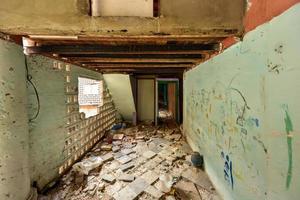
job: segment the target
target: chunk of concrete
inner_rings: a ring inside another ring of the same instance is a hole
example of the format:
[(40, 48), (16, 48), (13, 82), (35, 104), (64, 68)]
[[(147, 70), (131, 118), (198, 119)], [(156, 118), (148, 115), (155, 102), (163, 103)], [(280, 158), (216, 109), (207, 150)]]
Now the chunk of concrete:
[(90, 171), (102, 165), (103, 163), (103, 159), (100, 157), (89, 157), (89, 158), (82, 160), (82, 161), (75, 164), (73, 166), (74, 171), (85, 175), (88, 175)]
[(135, 177), (135, 176), (128, 174), (122, 174), (119, 178), (118, 176), (118, 180), (126, 182), (130, 182), (134, 181)]
[(104, 175), (100, 178), (103, 178), (101, 179), (109, 183), (112, 183), (116, 181), (114, 180), (116, 180), (114, 176), (110, 174), (106, 174)]
[(113, 136), (113, 140), (122, 140), (124, 138), (124, 134), (114, 134)]

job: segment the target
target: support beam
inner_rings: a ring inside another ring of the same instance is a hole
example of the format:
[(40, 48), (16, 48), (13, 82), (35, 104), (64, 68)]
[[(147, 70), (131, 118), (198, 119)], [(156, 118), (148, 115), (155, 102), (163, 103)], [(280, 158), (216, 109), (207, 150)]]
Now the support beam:
[(160, 54), (160, 51), (156, 52), (153, 52), (153, 54), (130, 54), (130, 52), (129, 52), (126, 54), (111, 53), (101, 54), (57, 54), (56, 56), (67, 58), (71, 60), (74, 59), (90, 59), (109, 58), (129, 58), (133, 59), (140, 58), (147, 59), (145, 58), (158, 59), (201, 59), (205, 57), (206, 56), (201, 53), (195, 54)]
[(198, 61), (200, 61), (203, 59), (187, 59), (181, 58), (173, 59), (169, 58), (165, 59), (163, 58), (159, 59), (145, 58), (93, 58), (89, 57), (81, 58), (76, 57), (74, 58), (69, 58), (70, 61), (73, 62), (88, 64), (89, 63), (180, 63), (194, 63)]
[[(184, 68), (190, 68), (194, 66), (193, 64), (186, 64), (168, 63), (101, 63), (89, 63), (85, 64), (82, 64), (83, 67), (90, 68), (90, 69), (95, 68), (100, 68), (105, 69), (103, 68), (110, 69), (134, 69), (141, 68), (145, 69), (150, 70), (153, 68), (167, 68), (171, 69)], [(151, 69), (148, 69), (149, 68)]]
[(215, 43), (211, 44), (177, 44), (155, 45), (105, 45), (93, 44), (71, 45), (49, 45), (45, 46), (25, 47), (24, 48), (26, 54), (75, 54), (88, 53), (111, 52), (145, 52), (174, 51), (172, 52), (180, 51), (184, 51), (217, 50), (219, 49), (219, 44)]

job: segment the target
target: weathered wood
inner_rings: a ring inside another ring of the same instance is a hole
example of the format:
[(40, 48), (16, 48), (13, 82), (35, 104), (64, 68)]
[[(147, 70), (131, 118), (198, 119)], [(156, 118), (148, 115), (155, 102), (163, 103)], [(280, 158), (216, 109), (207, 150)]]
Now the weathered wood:
[(87, 63), (194, 63), (198, 61), (200, 61), (203, 59), (193, 59), (175, 58), (166, 58), (168, 59), (162, 58), (158, 59), (156, 58), (95, 58), (87, 57), (85, 58), (70, 58), (68, 59), (72, 62)]
[(71, 45), (50, 45), (44, 46), (26, 47), (24, 51), (28, 54), (70, 54), (87, 53), (110, 52), (143, 52), (174, 51), (172, 52), (180, 51), (211, 50), (219, 50), (219, 44), (212, 43), (214, 44), (177, 44), (155, 45), (101, 45), (93, 44)]

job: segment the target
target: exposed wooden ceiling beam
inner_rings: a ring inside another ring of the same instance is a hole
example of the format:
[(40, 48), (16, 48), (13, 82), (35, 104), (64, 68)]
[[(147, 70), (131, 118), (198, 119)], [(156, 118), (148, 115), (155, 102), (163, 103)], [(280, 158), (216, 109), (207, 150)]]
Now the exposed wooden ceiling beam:
[(84, 64), (83, 62), (82, 66), (88, 68), (97, 68), (118, 69), (145, 69), (149, 70), (149, 68), (167, 68), (171, 69), (171, 68), (175, 69), (182, 68), (190, 68), (194, 66), (193, 64), (186, 64), (168, 63), (126, 63), (88, 63)]
[(219, 44), (214, 43), (212, 44), (177, 44), (155, 45), (116, 45), (99, 45), (93, 44), (71, 45), (49, 45), (43, 46), (25, 47), (25, 52), (28, 54), (69, 54), (87, 53), (110, 52), (153, 52), (174, 51), (172, 52), (181, 51), (193, 51), (198, 50), (196, 51), (205, 50), (219, 50)]
[(110, 58), (115, 58), (134, 59), (140, 58), (156, 59), (201, 59), (205, 57), (205, 55), (199, 54), (141, 54), (143, 55), (137, 54), (68, 54), (57, 54), (56, 56), (67, 58), (72, 60), (73, 59), (91, 59)]
[(183, 55), (190, 55), (211, 54), (216, 52), (219, 50), (177, 50), (175, 51), (133, 51), (129, 52), (123, 51), (117, 51), (109, 52), (105, 51), (89, 52), (67, 52), (60, 54), (56, 54), (63, 57), (64, 57), (80, 55), (104, 55), (128, 55), (178, 55), (176, 54)]
[(136, 36), (116, 35), (104, 36), (106, 35), (100, 36), (77, 36), (73, 35), (67, 36), (63, 35), (59, 36), (55, 35), (29, 35), (30, 39), (35, 41), (40, 44), (45, 45), (61, 43), (62, 44), (66, 44), (70, 43), (75, 44), (121, 44), (140, 44), (138, 43), (144, 44), (148, 43), (149, 44), (166, 44), (171, 42), (184, 43), (188, 42), (193, 43), (205, 43), (220, 42), (231, 35), (224, 36), (224, 34), (216, 35), (218, 34), (212, 35), (206, 35), (202, 34), (200, 35), (144, 35)]
[(175, 58), (170, 58), (172, 59), (166, 58), (168, 59), (160, 58), (161, 59), (151, 58), (93, 58), (87, 57), (85, 58), (70, 58), (68, 59), (72, 62), (85, 63), (194, 63), (198, 61), (201, 61), (202, 59), (193, 59)]
[(152, 68), (151, 70), (147, 69), (128, 69), (118, 68), (112, 69), (100, 68), (96, 68), (92, 70), (94, 70), (100, 72), (108, 73), (115, 72), (126, 72), (143, 73), (150, 73), (167, 74), (181, 73), (186, 69), (184, 68), (180, 68), (176, 69), (170, 68)]

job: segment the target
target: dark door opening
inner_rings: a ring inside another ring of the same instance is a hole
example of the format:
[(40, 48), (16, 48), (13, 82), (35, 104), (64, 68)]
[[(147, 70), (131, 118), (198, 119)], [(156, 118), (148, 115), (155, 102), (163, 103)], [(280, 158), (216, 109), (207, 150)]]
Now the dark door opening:
[(179, 123), (180, 116), (179, 109), (179, 80), (177, 79), (157, 79), (157, 100), (156, 98), (157, 116), (156, 114), (157, 122), (159, 123), (163, 122), (164, 123), (168, 121), (173, 121)]

